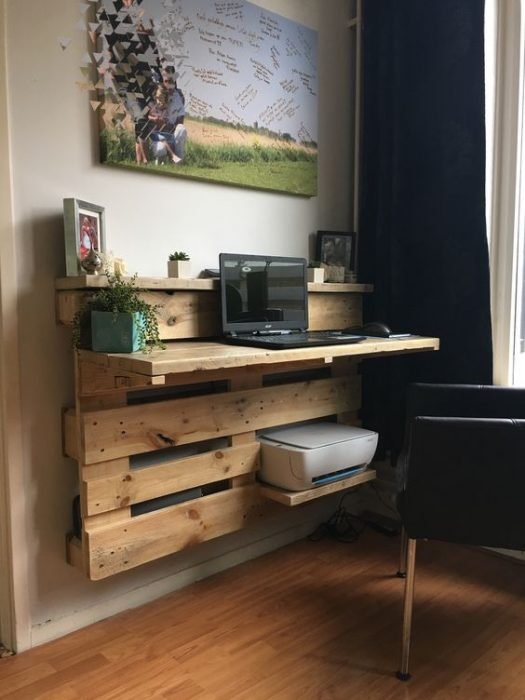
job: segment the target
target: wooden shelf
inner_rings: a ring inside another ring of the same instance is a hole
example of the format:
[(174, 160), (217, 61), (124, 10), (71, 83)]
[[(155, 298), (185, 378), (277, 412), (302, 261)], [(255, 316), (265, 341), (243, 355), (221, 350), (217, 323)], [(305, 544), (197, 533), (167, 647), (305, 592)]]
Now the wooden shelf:
[[(137, 277), (135, 281), (136, 288), (152, 290), (195, 290), (204, 291), (219, 290), (219, 280), (215, 278), (167, 278)], [(56, 279), (55, 286), (56, 290), (81, 290), (98, 289), (107, 286), (107, 277), (103, 275), (82, 275)], [(308, 283), (308, 292), (339, 293), (370, 293), (374, 290), (371, 284), (352, 283)], [(122, 277), (126, 281), (130, 281), (132, 277)]]
[[(207, 279), (163, 278), (137, 277), (135, 281), (135, 286), (141, 289), (170, 291), (171, 290), (190, 290), (210, 291), (219, 289), (218, 280), (213, 278)], [(76, 276), (60, 278), (55, 281), (55, 288), (58, 290), (82, 290), (97, 289), (106, 287), (108, 283), (106, 275), (83, 275), (81, 276)], [(131, 281), (132, 277), (123, 277), (123, 281)]]
[(342, 491), (373, 480), (376, 478), (376, 471), (372, 469), (368, 469), (360, 473), (342, 480), (314, 488), (302, 491), (288, 491), (266, 484), (260, 484), (260, 491), (263, 497), (287, 506), (293, 507), (337, 492)]
[(373, 285), (357, 283), (329, 283), (325, 282), (321, 283), (313, 283), (308, 283), (308, 291), (311, 292), (336, 293), (369, 293), (373, 292)]

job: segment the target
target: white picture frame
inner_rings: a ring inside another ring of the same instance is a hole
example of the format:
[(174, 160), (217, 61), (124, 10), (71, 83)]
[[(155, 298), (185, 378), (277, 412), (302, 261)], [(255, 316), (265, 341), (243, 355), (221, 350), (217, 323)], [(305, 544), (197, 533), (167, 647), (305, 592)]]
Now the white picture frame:
[(99, 253), (105, 253), (105, 210), (102, 206), (74, 198), (65, 198), (63, 202), (65, 248), (66, 264), (66, 276), (77, 276), (83, 273), (81, 262), (89, 253), (92, 247)]

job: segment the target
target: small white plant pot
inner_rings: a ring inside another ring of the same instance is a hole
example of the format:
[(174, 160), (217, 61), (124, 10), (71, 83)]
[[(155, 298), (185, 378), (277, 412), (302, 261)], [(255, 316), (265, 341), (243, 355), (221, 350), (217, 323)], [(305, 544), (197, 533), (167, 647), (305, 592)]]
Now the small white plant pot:
[(173, 261), (168, 261), (168, 277), (175, 278), (192, 278), (191, 267), (191, 260), (175, 260)]
[(337, 283), (344, 283), (345, 279), (345, 266), (336, 266), (324, 265), (325, 278), (326, 282)]
[(307, 268), (308, 276), (308, 282), (319, 283), (324, 283), (324, 272), (325, 272), (323, 268)]

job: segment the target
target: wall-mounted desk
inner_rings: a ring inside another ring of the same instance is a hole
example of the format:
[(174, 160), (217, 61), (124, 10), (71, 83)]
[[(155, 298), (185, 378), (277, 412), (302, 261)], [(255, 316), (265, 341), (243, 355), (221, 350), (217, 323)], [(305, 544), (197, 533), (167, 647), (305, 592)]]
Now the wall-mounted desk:
[[(199, 339), (168, 342), (167, 349), (149, 354), (135, 353), (130, 355), (78, 352), (76, 360), (76, 405), (64, 415), (65, 452), (79, 463), (82, 522), (82, 539), (72, 538), (69, 543), (70, 561), (82, 568), (91, 579), (100, 579), (244, 527), (284, 505), (291, 506), (374, 479), (373, 470), (310, 491), (291, 493), (260, 484), (255, 480), (260, 457), (255, 431), (289, 423), (332, 416), (343, 422), (357, 423), (361, 403), (358, 364), (364, 357), (437, 350), (439, 344), (436, 338), (406, 338), (393, 340), (371, 339), (357, 344), (283, 350), (272, 350), (234, 346)], [(216, 326), (218, 318), (208, 315), (210, 307), (219, 312), (216, 286), (198, 287), (199, 279), (192, 290), (188, 287), (146, 292), (159, 303), (158, 294), (166, 294), (161, 328), (162, 336), (206, 330)], [(310, 327), (339, 329), (361, 323), (361, 296), (365, 285), (309, 285), (311, 311), (318, 319)], [(86, 288), (64, 289), (72, 280), (57, 282), (59, 319), (67, 324), (73, 308)], [(192, 499), (135, 516), (137, 504), (184, 492)], [(198, 314), (204, 303), (204, 321)], [(191, 448), (195, 453), (176, 453)]]

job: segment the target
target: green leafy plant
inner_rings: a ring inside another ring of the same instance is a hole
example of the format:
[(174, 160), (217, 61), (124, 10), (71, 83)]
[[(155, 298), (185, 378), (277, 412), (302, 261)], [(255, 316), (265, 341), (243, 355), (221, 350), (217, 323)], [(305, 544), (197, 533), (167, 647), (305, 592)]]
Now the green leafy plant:
[(140, 349), (144, 352), (150, 351), (155, 347), (161, 349), (165, 347), (160, 339), (157, 312), (158, 306), (149, 304), (140, 297), (141, 289), (135, 286), (137, 273), (129, 280), (125, 280), (119, 275), (106, 274), (108, 284), (90, 296), (83, 307), (75, 315), (73, 319), (73, 345), (78, 348), (89, 346), (90, 320), (92, 311), (112, 312), (113, 314), (124, 313), (140, 313), (141, 321), (138, 325), (138, 333)]
[(172, 261), (186, 261), (190, 260), (190, 258), (188, 254), (184, 252), (180, 251), (174, 251), (176, 252), (170, 254), (169, 256), (169, 260)]

